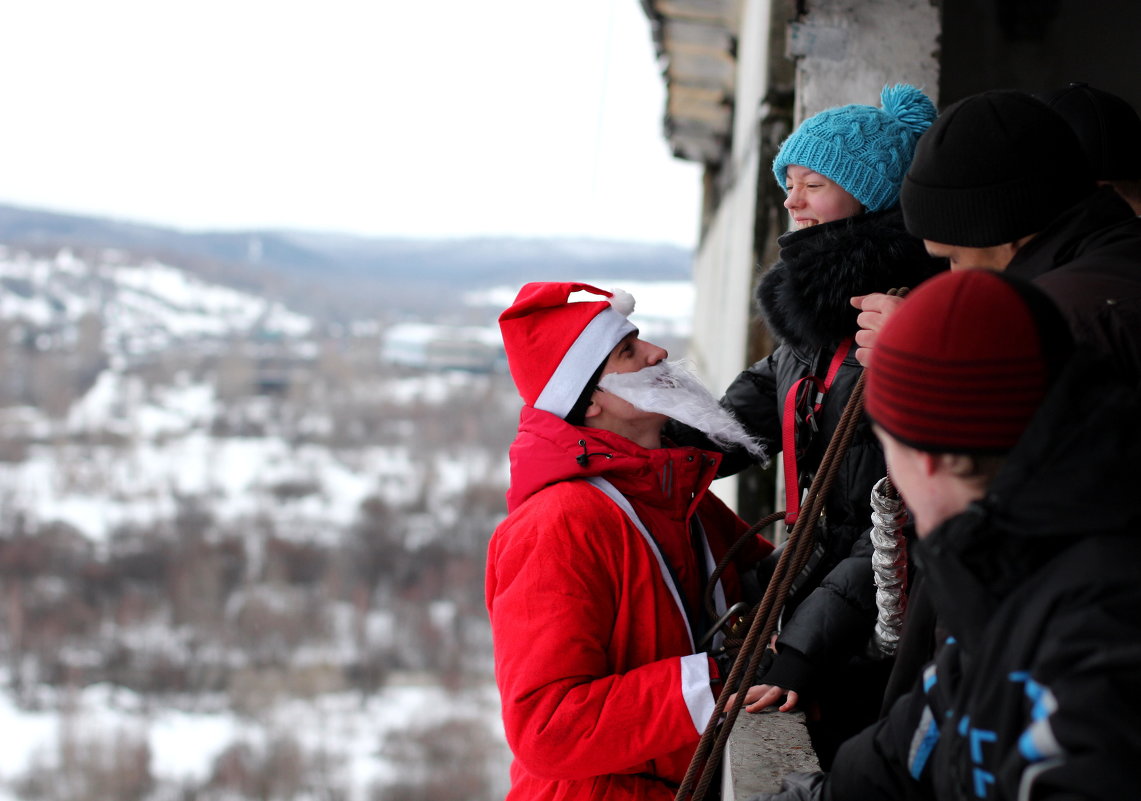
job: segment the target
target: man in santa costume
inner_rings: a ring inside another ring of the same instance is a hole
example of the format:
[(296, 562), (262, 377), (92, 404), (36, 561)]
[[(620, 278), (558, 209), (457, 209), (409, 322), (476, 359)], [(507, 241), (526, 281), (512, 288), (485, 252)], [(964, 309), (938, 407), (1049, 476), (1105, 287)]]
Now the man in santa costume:
[[(634, 306), (631, 296), (577, 283), (528, 283), (499, 319), (509, 367), (524, 403), (517, 436), (510, 450), (511, 484), (507, 495), (508, 515), (490, 540), (485, 594), (494, 638), (496, 674), (507, 738), (513, 753), (511, 801), (542, 799), (672, 799), (713, 710), (721, 678), (716, 661), (699, 648), (714, 618), (702, 602), (709, 572), (748, 526), (709, 492), (720, 455), (663, 441), (662, 428), (671, 416), (705, 431), (713, 438), (758, 447), (689, 372), (666, 361), (667, 351), (641, 339), (628, 317)], [(713, 591), (718, 616), (742, 598), (742, 574), (773, 548), (759, 535), (727, 570)]]

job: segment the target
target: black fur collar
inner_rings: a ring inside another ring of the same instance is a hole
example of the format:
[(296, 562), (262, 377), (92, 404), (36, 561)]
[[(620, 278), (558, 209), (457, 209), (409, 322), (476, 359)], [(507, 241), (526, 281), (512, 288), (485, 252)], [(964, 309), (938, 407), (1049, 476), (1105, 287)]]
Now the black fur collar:
[(786, 233), (778, 240), (781, 247), (780, 260), (764, 274), (756, 289), (756, 297), (762, 317), (774, 335), (783, 341), (801, 349), (829, 347), (855, 332), (857, 311), (848, 303), (851, 296), (916, 285), (947, 266), (945, 260), (928, 257), (921, 241), (906, 233), (899, 207)]

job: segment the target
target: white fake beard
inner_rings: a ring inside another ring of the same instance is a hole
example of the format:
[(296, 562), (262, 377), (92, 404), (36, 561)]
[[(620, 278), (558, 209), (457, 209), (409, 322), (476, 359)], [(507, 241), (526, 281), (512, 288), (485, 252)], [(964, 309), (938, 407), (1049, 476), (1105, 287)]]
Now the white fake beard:
[(763, 466), (768, 467), (770, 459), (764, 446), (751, 435), (729, 410), (725, 409), (685, 363), (663, 361), (635, 372), (625, 373), (608, 373), (601, 378), (599, 386), (643, 411), (662, 414), (700, 431), (721, 448), (742, 447)]

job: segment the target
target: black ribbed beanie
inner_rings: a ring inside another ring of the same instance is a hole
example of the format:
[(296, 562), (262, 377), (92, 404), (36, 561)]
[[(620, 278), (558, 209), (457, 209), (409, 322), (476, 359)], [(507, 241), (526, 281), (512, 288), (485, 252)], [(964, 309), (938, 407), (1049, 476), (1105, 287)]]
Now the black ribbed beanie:
[(1007, 243), (1040, 231), (1096, 188), (1079, 140), (1064, 119), (1028, 93), (998, 89), (971, 96), (948, 107), (920, 139), (901, 190), (901, 205), (907, 230), (919, 238), (953, 246), (986, 247)]
[(1133, 180), (1141, 178), (1141, 115), (1123, 98), (1079, 82), (1072, 82), (1065, 88), (1036, 95), (1070, 124), (1086, 152), (1097, 180)]

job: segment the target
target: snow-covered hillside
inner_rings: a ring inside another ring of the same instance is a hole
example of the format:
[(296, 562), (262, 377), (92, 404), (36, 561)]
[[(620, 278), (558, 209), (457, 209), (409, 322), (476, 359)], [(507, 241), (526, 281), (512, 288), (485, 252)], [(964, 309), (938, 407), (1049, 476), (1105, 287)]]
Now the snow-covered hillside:
[(85, 315), (96, 315), (103, 321), (103, 344), (108, 354), (129, 356), (157, 352), (180, 340), (222, 340), (253, 335), (303, 337), (313, 330), (313, 321), (283, 307), (280, 303), (207, 282), (177, 268), (151, 260), (140, 261), (115, 251), (103, 251), (91, 259), (81, 259), (66, 249), (49, 258), (38, 258), (0, 246), (0, 319), (11, 322), (27, 322), (41, 329), (56, 331), (76, 326)]
[[(424, 731), (474, 731), (485, 776), (472, 799), (503, 793), (507, 759), (488, 664), (478, 585), (439, 590), (432, 575), (445, 569), (478, 576), (479, 540), (489, 532), (502, 497), (513, 392), (504, 375), (416, 369), (383, 361), (383, 331), (368, 323), (328, 331), (275, 302), (207, 282), (172, 266), (107, 251), (90, 260), (66, 250), (48, 258), (0, 250), (0, 364), (9, 367), (8, 396), (0, 408), (0, 550), (18, 563), (28, 541), (41, 541), (87, 563), (74, 578), (64, 579), (51, 562), (29, 562), (20, 598), (41, 608), (20, 613), (27, 633), (18, 640), (0, 635), (0, 685), (14, 690), (0, 699), (0, 720), (14, 745), (0, 759), (0, 799), (27, 797), (29, 785), (51, 775), (81, 787), (99, 768), (69, 761), (77, 751), (128, 764), (137, 758), (149, 798), (246, 796), (226, 783), (239, 754), (246, 773), (270, 770), (283, 752), (298, 764), (297, 781), (321, 781), (306, 797), (338, 795), (351, 801), (430, 774)], [(198, 557), (195, 549), (230, 554), (243, 566), (223, 596), (203, 599), (189, 624), (179, 577), (214, 568), (166, 561)], [(155, 582), (80, 588), (78, 575), (116, 575), (147, 551), (158, 555)], [(59, 613), (90, 620), (40, 651), (36, 620), (59, 605)], [(138, 685), (201, 683), (202, 668), (225, 679), (208, 693), (150, 693), (118, 682), (119, 675)], [(469, 666), (459, 668), (466, 690), (446, 702), (438, 671), (457, 647)], [(384, 560), (367, 569), (340, 555), (350, 548)], [(405, 590), (425, 599), (407, 602), (386, 582), (397, 568)], [(471, 508), (472, 487), (487, 487), (484, 513)], [(282, 584), (280, 569), (288, 564), (302, 576)], [(290, 689), (317, 675), (320, 691)], [(2, 630), (13, 630), (12, 605), (4, 606)], [(457, 764), (477, 753), (457, 743)], [(422, 640), (397, 646), (412, 627)], [(204, 545), (181, 542), (190, 530)], [(406, 570), (425, 574), (422, 586)]]
[[(7, 379), (0, 392), (0, 551), (15, 568), (25, 609), (10, 601), (0, 614), (0, 719), (11, 745), (0, 758), (0, 801), (33, 796), (38, 781), (87, 787), (92, 797), (242, 799), (256, 797), (285, 762), (296, 767), (297, 799), (340, 797), (353, 801), (402, 796), (400, 788), (441, 781), (464, 787), (466, 801), (503, 797), (508, 760), (490, 673), (490, 644), (482, 598), (483, 548), (503, 509), (508, 453), (520, 402), (497, 357), (480, 371), (436, 369), (398, 346), (414, 340), (497, 348), (496, 313), (511, 302), (518, 286), (469, 295), (464, 322), (416, 319), (395, 330), (370, 319), (329, 327), (256, 295), (210, 283), (175, 267), (111, 251), (34, 256), (0, 247), (0, 365)], [(648, 339), (682, 341), (688, 334), (692, 289), (687, 283), (608, 280), (638, 298), (633, 320)], [(107, 789), (105, 763), (120, 783), (139, 773), (135, 789)]]
[[(196, 382), (147, 390), (138, 378), (108, 369), (70, 412), (63, 427), (54, 427), (38, 409), (0, 409), (0, 425), (11, 426), (17, 417), (28, 432), (64, 431), (65, 439), (30, 443), (24, 460), (0, 464), (0, 487), (9, 509), (20, 509), (27, 523), (65, 522), (96, 542), (123, 525), (143, 526), (173, 517), (188, 499), (202, 499), (220, 525), (256, 520), (269, 521), (295, 538), (331, 541), (357, 518), (362, 501), (374, 496), (399, 509), (427, 491), (442, 519), (452, 520), (463, 512), (453, 504), (469, 484), (507, 476), (506, 456), (476, 442), (427, 455), (413, 441), (363, 442), (354, 447), (331, 447), (314, 435), (334, 429), (331, 410), (309, 409), (288, 429), (267, 400), (254, 398), (241, 404), (247, 420), (265, 422), (261, 435), (215, 436), (210, 431), (227, 412), (210, 383)], [(391, 403), (405, 397), (423, 410), (435, 406), (445, 415), (447, 403), (489, 391), (489, 377), (451, 373), (408, 377), (391, 383)], [(108, 434), (116, 435), (113, 442), (99, 442)], [(299, 488), (285, 494), (282, 487)]]

